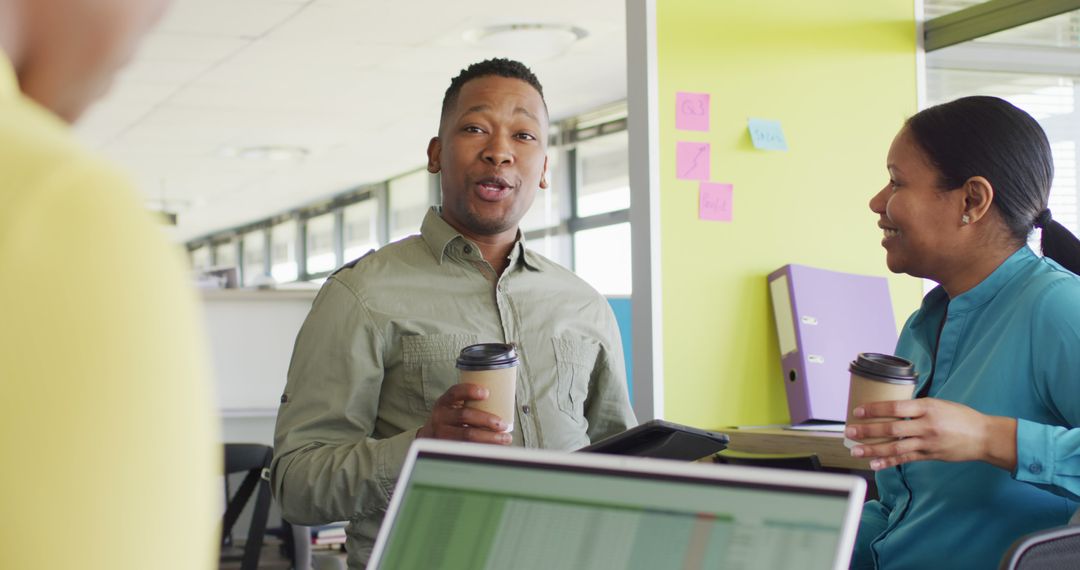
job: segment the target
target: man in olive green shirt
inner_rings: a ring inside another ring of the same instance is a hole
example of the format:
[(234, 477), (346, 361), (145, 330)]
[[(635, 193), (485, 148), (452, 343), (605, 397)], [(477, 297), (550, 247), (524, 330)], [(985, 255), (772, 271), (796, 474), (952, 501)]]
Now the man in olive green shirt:
[[(621, 343), (614, 317), (604, 298), (574, 274), (524, 247), (518, 225), (539, 190), (546, 187), (547, 110), (537, 78), (519, 62), (491, 60), (472, 65), (453, 80), (444, 99), (439, 135), (428, 144), (428, 171), (441, 174), (443, 206), (429, 211), (418, 235), (396, 242), (346, 265), (327, 280), (298, 336), (277, 422), (273, 485), (286, 519), (303, 525), (348, 520), (349, 567), (361, 568), (368, 558), (408, 448), (417, 436), (494, 444), (573, 450), (636, 424), (628, 399)], [(465, 401), (484, 399), (487, 391), (476, 385), (457, 385), (456, 357), (464, 346), (482, 342), (514, 343), (520, 356), (515, 418), (502, 418), (463, 406)]]

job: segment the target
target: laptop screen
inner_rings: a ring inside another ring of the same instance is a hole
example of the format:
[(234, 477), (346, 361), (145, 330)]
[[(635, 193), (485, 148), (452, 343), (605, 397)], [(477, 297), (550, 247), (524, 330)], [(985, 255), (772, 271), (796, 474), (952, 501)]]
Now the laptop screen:
[[(595, 460), (593, 455), (564, 464), (495, 455), (480, 457), (422, 450), (416, 457), (404, 485), (399, 484), (388, 525), (379, 539), (380, 568), (407, 569), (520, 569), (581, 568), (586, 569), (725, 568), (836, 568), (841, 555), (845, 566), (850, 544), (842, 544), (852, 493), (850, 485), (813, 486), (748, 478), (726, 480), (678, 473), (731, 473), (731, 467), (705, 466), (646, 460), (653, 468), (647, 472), (621, 468), (609, 458)], [(795, 481), (822, 475), (786, 471), (780, 478)]]

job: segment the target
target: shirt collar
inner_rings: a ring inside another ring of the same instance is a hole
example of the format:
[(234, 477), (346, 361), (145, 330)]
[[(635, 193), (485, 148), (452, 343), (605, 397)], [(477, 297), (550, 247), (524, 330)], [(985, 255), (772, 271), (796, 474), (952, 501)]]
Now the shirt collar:
[(541, 266), (538, 261), (538, 254), (525, 247), (523, 240), (519, 238), (516, 249), (520, 250), (519, 258), (525, 267), (533, 271), (541, 271)]
[(525, 247), (520, 229), (518, 233), (518, 238), (514, 246), (509, 255), (510, 267), (520, 264), (527, 269), (534, 271), (540, 271), (539, 265), (536, 261), (534, 252)]
[(950, 315), (968, 311), (981, 306), (993, 299), (1019, 273), (1026, 267), (1039, 260), (1038, 256), (1026, 245), (1021, 247), (1011, 255), (988, 276), (973, 288), (950, 300), (943, 288), (939, 285), (926, 296), (922, 304), (923, 309), (920, 313), (920, 317), (927, 315), (930, 307), (940, 304), (947, 304)]
[(433, 206), (427, 212), (421, 226), (421, 236), (426, 243), (437, 260), (441, 264), (446, 254), (446, 250), (452, 242), (459, 238), (464, 239), (459, 233), (441, 218), (441, 209), (437, 206)]
[(0, 99), (5, 99), (10, 98), (18, 94), (19, 90), (16, 75), (12, 64), (4, 52), (0, 50)]
[[(441, 218), (441, 208), (433, 205), (426, 214), (421, 226), (421, 236), (437, 260), (441, 264), (447, 255), (447, 251), (455, 241), (460, 240), (467, 243), (472, 243)], [(530, 270), (539, 271), (540, 267), (536, 260), (535, 253), (525, 248), (521, 233), (519, 229), (517, 240), (509, 256), (511, 268), (519, 262)]]
[(950, 313), (969, 310), (980, 306), (990, 301), (1024, 268), (1033, 262), (1038, 262), (1038, 256), (1028, 247), (1024, 245), (1011, 255), (988, 276), (981, 282), (971, 289), (956, 297), (950, 301)]

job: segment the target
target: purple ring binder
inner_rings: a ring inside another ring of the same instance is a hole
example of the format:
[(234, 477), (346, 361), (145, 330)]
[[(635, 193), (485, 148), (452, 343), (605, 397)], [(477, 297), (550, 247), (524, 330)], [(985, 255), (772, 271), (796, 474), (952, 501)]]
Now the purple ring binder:
[(781, 350), (780, 358), (791, 421), (794, 425), (817, 421), (845, 422), (849, 380), (848, 363), (861, 352), (894, 353), (897, 334), (887, 278), (859, 275), (790, 264), (770, 273), (768, 280)]

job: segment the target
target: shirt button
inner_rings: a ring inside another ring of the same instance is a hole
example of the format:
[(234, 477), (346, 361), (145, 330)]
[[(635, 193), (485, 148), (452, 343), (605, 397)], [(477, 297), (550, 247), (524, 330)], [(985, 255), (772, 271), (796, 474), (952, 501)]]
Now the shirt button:
[(1032, 474), (1039, 475), (1042, 471), (1042, 467), (1040, 463), (1036, 462), (1029, 465), (1029, 470)]
[(463, 250), (465, 254), (471, 254), (472, 252), (472, 248), (470, 247), (472, 246), (466, 245)]
[(528, 414), (532, 411), (530, 406), (526, 404), (521, 407), (521, 409), (524, 414)]

